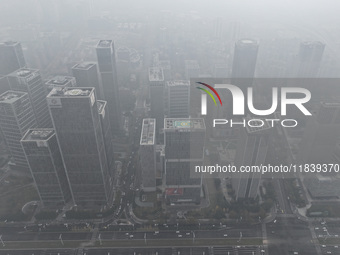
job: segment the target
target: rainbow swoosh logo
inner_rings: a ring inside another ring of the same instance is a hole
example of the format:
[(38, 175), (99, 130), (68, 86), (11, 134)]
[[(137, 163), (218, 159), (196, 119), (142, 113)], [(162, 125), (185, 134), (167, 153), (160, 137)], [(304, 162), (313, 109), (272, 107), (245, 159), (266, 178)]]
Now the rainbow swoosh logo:
[[(205, 83), (201, 82), (196, 82), (196, 83), (204, 86), (210, 89), (217, 97), (218, 98), (221, 105), (222, 107), (222, 102), (220, 97), (216, 90), (211, 86)], [(215, 104), (216, 105), (217, 105), (216, 101), (214, 97), (210, 91), (206, 89), (200, 87), (196, 87), (196, 88), (201, 90), (207, 93), (213, 100)]]

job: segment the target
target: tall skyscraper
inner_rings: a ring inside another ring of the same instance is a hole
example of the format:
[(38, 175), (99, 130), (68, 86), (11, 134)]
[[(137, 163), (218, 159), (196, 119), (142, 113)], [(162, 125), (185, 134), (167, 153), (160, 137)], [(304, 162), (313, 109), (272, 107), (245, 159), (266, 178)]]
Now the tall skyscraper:
[(301, 163), (315, 164), (330, 163), (336, 163), (336, 161), (333, 157), (338, 140), (340, 137), (340, 102), (322, 102), (319, 106), (316, 114), (310, 117), (308, 122), (304, 131), (303, 137), (300, 144), (300, 148), (298, 158)]
[(45, 83), (46, 87), (47, 95), (53, 88), (58, 87), (62, 88), (69, 87), (75, 87), (76, 85), (76, 80), (74, 77), (66, 76), (56, 76), (49, 80)]
[(39, 127), (48, 128), (52, 127), (51, 118), (48, 109), (46, 99), (46, 89), (43, 83), (42, 78), (38, 70), (33, 69), (29, 69), (23, 68), (25, 69), (20, 69), (8, 75), (8, 79), (12, 90), (24, 92), (28, 94), (32, 107), (33, 111)]
[(156, 126), (157, 138), (159, 135), (160, 131), (163, 127), (164, 123), (164, 113), (165, 109), (164, 110), (165, 101), (164, 103), (165, 95), (164, 87), (165, 87), (164, 81), (164, 77), (162, 68), (158, 67), (152, 67), (150, 68), (149, 69), (149, 81), (150, 103), (150, 115), (151, 117), (156, 119)]
[(48, 104), (57, 138), (66, 170), (74, 202), (78, 205), (85, 206), (95, 206), (112, 205), (113, 195), (112, 182), (107, 163), (105, 147), (101, 123), (95, 96), (94, 88), (82, 88), (78, 87), (60, 89), (54, 88), (47, 97)]
[(231, 76), (232, 80), (231, 79), (232, 84), (239, 86), (243, 90), (245, 91), (247, 87), (252, 86), (252, 80), (254, 76), (259, 46), (258, 42), (252, 39), (243, 39), (236, 42), (235, 45)]
[(98, 75), (97, 66), (95, 63), (87, 62), (83, 62), (77, 64), (72, 67), (72, 73), (76, 80), (77, 85), (81, 87), (94, 87), (96, 91), (95, 90), (97, 98), (98, 99), (103, 99), (104, 97), (102, 86), (100, 84)]
[(17, 70), (26, 66), (26, 64), (24, 56), (21, 45), (19, 42), (15, 42), (9, 41), (10, 42), (6, 42), (0, 43), (0, 75), (6, 75)]
[(317, 41), (312, 41), (314, 42), (307, 41), (309, 42), (301, 42), (298, 56), (297, 77), (306, 78), (310, 78), (317, 77), (320, 67), (325, 47), (325, 44), (321, 42)]
[(114, 48), (114, 44), (112, 40), (100, 40), (97, 45), (96, 48), (98, 63), (99, 70), (101, 77), (102, 84), (104, 96), (104, 100), (107, 101), (108, 111), (110, 118), (111, 127), (113, 131), (113, 134), (117, 134), (120, 130), (121, 116), (118, 89), (118, 84), (116, 66), (115, 52)]
[(68, 182), (59, 147), (54, 130), (52, 129), (45, 129), (37, 128), (37, 129), (29, 129), (22, 139), (21, 142), (23, 148), (35, 183), (41, 200), (44, 206), (51, 206), (56, 207), (64, 204), (71, 199), (71, 194)]
[(147, 192), (156, 190), (156, 153), (155, 149), (156, 143), (155, 139), (156, 139), (155, 133), (156, 121), (155, 119), (144, 119), (142, 126), (140, 143), (139, 154), (140, 158), (141, 176), (142, 189)]
[(194, 171), (194, 165), (203, 165), (205, 138), (206, 129), (204, 119), (200, 118), (165, 118), (164, 122), (165, 158), (165, 184), (166, 188), (165, 193), (166, 199), (168, 203), (194, 203), (199, 204), (202, 196), (202, 178), (191, 178), (190, 171)]
[(190, 91), (190, 81), (182, 80), (174, 80), (176, 81), (171, 81), (167, 82), (167, 98), (168, 110), (167, 108), (168, 116), (166, 117), (173, 118), (188, 118), (189, 116)]
[(7, 145), (12, 157), (11, 161), (13, 162), (18, 169), (22, 169), (29, 172), (29, 167), (22, 147), (20, 141), (24, 134), (31, 128), (35, 128), (37, 125), (29, 99), (27, 93), (16, 91), (7, 91), (0, 96), (0, 126), (4, 136)]
[[(263, 120), (262, 123), (263, 123), (262, 127), (253, 127), (247, 126), (241, 129), (239, 140), (237, 146), (234, 164), (238, 169), (242, 166), (258, 166), (264, 163), (267, 155), (268, 147), (270, 136), (271, 127), (267, 121)], [(261, 177), (261, 173), (237, 173), (232, 175), (232, 185), (236, 195), (236, 199), (252, 198), (256, 198), (258, 194)], [(253, 123), (254, 126), (261, 126), (261, 122), (257, 123), (258, 124)]]

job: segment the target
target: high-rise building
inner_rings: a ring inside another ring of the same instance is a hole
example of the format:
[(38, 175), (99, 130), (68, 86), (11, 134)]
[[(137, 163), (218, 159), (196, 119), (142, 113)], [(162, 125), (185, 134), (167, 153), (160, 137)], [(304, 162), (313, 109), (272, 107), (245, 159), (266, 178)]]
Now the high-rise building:
[(104, 100), (107, 101), (108, 111), (110, 118), (111, 127), (113, 131), (113, 134), (117, 134), (120, 130), (121, 116), (118, 89), (118, 84), (116, 66), (116, 62), (114, 46), (114, 42), (111, 40), (100, 40), (97, 45), (96, 48), (98, 63), (99, 70), (101, 77), (103, 92), (104, 96)]
[(112, 205), (113, 195), (112, 182), (107, 163), (104, 139), (98, 108), (95, 95), (94, 88), (82, 88), (81, 87), (60, 89), (54, 88), (47, 97), (48, 104), (57, 138), (66, 170), (70, 186), (73, 199), (75, 204), (83, 206), (93, 206)]
[(203, 118), (165, 118), (164, 122), (165, 160), (165, 184), (166, 188), (165, 193), (166, 199), (168, 203), (199, 203), (202, 196), (202, 180), (201, 176), (196, 176), (193, 179), (190, 172), (194, 170), (194, 165), (202, 165), (203, 163), (206, 127)]
[(43, 83), (42, 78), (38, 70), (32, 69), (28, 69), (24, 68), (16, 71), (8, 75), (8, 79), (12, 90), (24, 92), (28, 94), (32, 107), (33, 111), (39, 127), (48, 128), (52, 127), (51, 118), (48, 109), (46, 99), (46, 89)]
[(156, 128), (157, 136), (159, 135), (160, 131), (163, 127), (164, 123), (164, 108), (165, 102), (164, 103), (165, 95), (164, 87), (165, 87), (164, 81), (164, 77), (162, 68), (158, 67), (152, 67), (150, 68), (149, 69), (149, 81), (150, 103), (150, 115), (151, 117), (156, 119)]
[(156, 153), (155, 149), (156, 143), (155, 139), (156, 139), (155, 133), (156, 121), (155, 119), (144, 119), (142, 126), (140, 144), (139, 153), (140, 157), (141, 177), (141, 182), (142, 184), (141, 189), (147, 192), (156, 190)]
[(102, 88), (100, 84), (98, 75), (97, 66), (95, 63), (87, 62), (83, 62), (77, 64), (72, 67), (72, 73), (76, 80), (76, 84), (81, 87), (94, 87), (96, 91), (95, 90), (97, 98), (98, 99), (103, 99), (104, 97)]
[(45, 85), (46, 85), (47, 95), (53, 88), (58, 87), (62, 88), (69, 87), (75, 87), (76, 85), (76, 80), (74, 77), (66, 76), (56, 76), (46, 82)]
[(338, 140), (340, 137), (340, 102), (322, 102), (319, 106), (316, 114), (310, 117), (303, 134), (303, 137), (300, 144), (300, 148), (299, 152), (298, 159), (301, 163), (315, 164), (330, 163), (336, 163), (336, 161), (333, 157)]
[(36, 129), (29, 129), (22, 139), (21, 142), (23, 148), (35, 183), (41, 200), (44, 206), (52, 206), (54, 207), (63, 205), (71, 199), (71, 194), (64, 166), (55, 133), (53, 129), (44, 129), (38, 128)]
[(12, 157), (11, 161), (13, 162), (18, 169), (22, 169), (29, 172), (29, 167), (22, 147), (20, 141), (24, 134), (31, 128), (35, 128), (37, 125), (29, 99), (27, 93), (16, 91), (7, 91), (0, 96), (0, 126), (7, 145)]
[(176, 80), (174, 81), (170, 81), (166, 83), (167, 87), (167, 102), (168, 106), (167, 110), (168, 114), (167, 117), (172, 118), (188, 118), (189, 116), (190, 91), (190, 81), (184, 80)]
[(10, 42), (6, 42), (0, 43), (0, 75), (6, 75), (26, 66), (26, 64), (24, 56), (21, 45), (19, 42), (15, 42), (9, 41)]
[(189, 78), (198, 78), (200, 74), (200, 68), (198, 62), (195, 60), (185, 60), (185, 71), (186, 79), (189, 80), (191, 79)]
[(309, 42), (301, 42), (298, 56), (297, 77), (308, 78), (310, 78), (317, 77), (320, 67), (325, 47), (325, 44), (321, 42), (317, 41), (311, 41), (313, 42), (307, 41)]
[(113, 141), (112, 137), (110, 124), (109, 120), (109, 116), (106, 113), (106, 108), (107, 102), (102, 100), (97, 100), (98, 112), (100, 117), (103, 136), (104, 140), (106, 155), (109, 172), (112, 178), (114, 178), (115, 174), (114, 158)]
[[(241, 129), (239, 140), (237, 145), (235, 158), (234, 163), (238, 170), (242, 166), (258, 166), (264, 163), (267, 155), (270, 136), (271, 127), (267, 121), (263, 120), (258, 120), (258, 123), (252, 123), (255, 127), (247, 126)], [(256, 198), (259, 191), (259, 187), (261, 179), (261, 173), (237, 173), (232, 175), (232, 185), (235, 192), (236, 199), (252, 198)], [(261, 126), (262, 122), (264, 124)]]
[(243, 39), (236, 42), (235, 45), (231, 76), (232, 80), (231, 79), (232, 84), (239, 86), (243, 90), (245, 91), (247, 87), (252, 86), (252, 80), (254, 76), (259, 46), (258, 42), (252, 39)]

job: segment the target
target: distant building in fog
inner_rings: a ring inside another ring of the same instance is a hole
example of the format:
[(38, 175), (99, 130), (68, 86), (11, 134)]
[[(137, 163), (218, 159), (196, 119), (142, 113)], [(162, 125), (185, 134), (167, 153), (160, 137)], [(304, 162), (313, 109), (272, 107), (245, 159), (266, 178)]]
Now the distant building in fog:
[(298, 158), (301, 163), (309, 163), (307, 164), (315, 163), (319, 164), (326, 163), (339, 163), (334, 157), (336, 149), (336, 145), (340, 138), (340, 102), (328, 103), (322, 102), (319, 106), (317, 114), (310, 117), (303, 134), (303, 137), (300, 146)]
[(45, 83), (47, 92), (48, 93), (54, 88), (58, 87), (60, 88), (71, 87), (75, 87), (76, 85), (76, 80), (74, 77), (66, 76), (56, 76), (49, 80)]
[(29, 129), (21, 141), (32, 175), (38, 191), (39, 196), (44, 206), (52, 206), (54, 207), (62, 205), (71, 200), (71, 194), (65, 170), (59, 148), (55, 133), (53, 129)]
[(6, 75), (26, 66), (26, 64), (24, 56), (21, 45), (19, 42), (14, 42), (8, 41), (10, 42), (6, 42), (0, 43), (0, 75)]
[(190, 91), (190, 81), (184, 80), (176, 80), (174, 81), (170, 81), (166, 83), (167, 89), (167, 103), (168, 105), (167, 110), (168, 114), (167, 117), (170, 118), (188, 118), (189, 116)]
[(32, 107), (35, 116), (39, 127), (48, 128), (52, 127), (51, 118), (48, 109), (46, 99), (46, 89), (43, 83), (39, 70), (23, 68), (16, 71), (8, 75), (8, 79), (12, 90), (24, 92), (28, 94)]
[(5, 139), (7, 145), (12, 157), (11, 161), (15, 164), (17, 168), (27, 171), (29, 171), (29, 167), (22, 147), (20, 141), (24, 134), (31, 128), (35, 128), (37, 124), (31, 105), (29, 98), (27, 93), (16, 91), (7, 91), (0, 96), (0, 126)]
[(141, 174), (141, 182), (142, 184), (141, 189), (147, 192), (156, 190), (156, 153), (155, 149), (156, 143), (156, 119), (144, 119), (142, 126), (140, 143), (139, 154), (140, 158)]
[(252, 85), (252, 80), (254, 76), (256, 65), (259, 45), (258, 42), (252, 39), (243, 39), (236, 42), (235, 45), (231, 76), (232, 80), (231, 79), (232, 84), (239, 86), (243, 90)]
[(112, 205), (113, 195), (112, 185), (113, 181), (108, 168), (103, 131), (94, 92), (94, 88), (78, 88), (53, 89), (47, 97), (48, 103), (57, 137), (67, 174), (72, 194), (75, 204), (87, 207), (108, 205)]
[(298, 56), (297, 77), (306, 78), (310, 78), (317, 77), (320, 67), (325, 47), (325, 44), (321, 42), (317, 41), (312, 41), (314, 42), (307, 41), (309, 42), (302, 42), (300, 45)]
[(164, 103), (165, 97), (165, 89), (164, 91), (165, 85), (163, 71), (163, 69), (159, 67), (153, 67), (149, 68), (149, 81), (150, 103), (150, 115), (151, 117), (156, 119), (156, 131), (158, 135), (161, 129), (162, 129), (164, 124), (164, 120), (165, 102)]
[(118, 85), (116, 63), (116, 59), (115, 55), (114, 42), (111, 40), (100, 40), (96, 47), (99, 71), (101, 76), (102, 86), (103, 88), (104, 100), (107, 101), (108, 111), (110, 118), (110, 124), (114, 134), (118, 134), (119, 130), (120, 130), (121, 116)]
[(76, 80), (77, 86), (82, 87), (94, 87), (96, 91), (97, 100), (98, 99), (103, 99), (104, 97), (102, 88), (99, 81), (97, 66), (95, 63), (87, 62), (83, 62), (77, 64), (72, 67), (72, 73)]

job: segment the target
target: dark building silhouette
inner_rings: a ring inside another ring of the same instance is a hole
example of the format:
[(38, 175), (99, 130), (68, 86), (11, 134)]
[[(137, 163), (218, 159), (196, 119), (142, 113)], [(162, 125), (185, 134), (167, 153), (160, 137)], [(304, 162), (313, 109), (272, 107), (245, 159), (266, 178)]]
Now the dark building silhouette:
[(44, 206), (49, 206), (56, 207), (64, 204), (71, 199), (71, 194), (64, 166), (55, 133), (53, 129), (45, 129), (37, 128), (37, 129), (29, 129), (22, 139), (21, 142), (23, 148), (35, 183), (41, 200)]
[(108, 205), (111, 206), (113, 198), (112, 179), (109, 172), (106, 155), (103, 131), (97, 105), (94, 88), (78, 88), (53, 89), (47, 97), (48, 104), (57, 138), (66, 170), (74, 202), (77, 205), (88, 207)]
[(26, 64), (24, 56), (21, 45), (19, 42), (14, 42), (8, 41), (10, 42), (6, 42), (0, 43), (0, 75), (6, 75), (17, 70), (26, 66)]
[(107, 101), (108, 111), (110, 118), (110, 124), (114, 134), (118, 134), (120, 129), (121, 117), (118, 89), (118, 84), (116, 66), (115, 52), (114, 48), (114, 44), (112, 40), (100, 40), (96, 47), (99, 71), (101, 76), (102, 86), (103, 88), (104, 100)]
[(33, 111), (39, 127), (48, 128), (52, 127), (51, 118), (48, 109), (46, 99), (46, 89), (43, 83), (43, 81), (39, 71), (34, 69), (23, 68), (16, 71), (8, 75), (8, 79), (12, 90), (24, 92), (28, 94), (32, 107)]
[(29, 172), (29, 167), (22, 147), (20, 141), (23, 136), (27, 131), (28, 129), (33, 128), (37, 126), (36, 120), (32, 109), (30, 101), (27, 93), (16, 91), (7, 91), (0, 96), (0, 126), (7, 145), (12, 157), (11, 161), (15, 164), (15, 168), (23, 170)]

